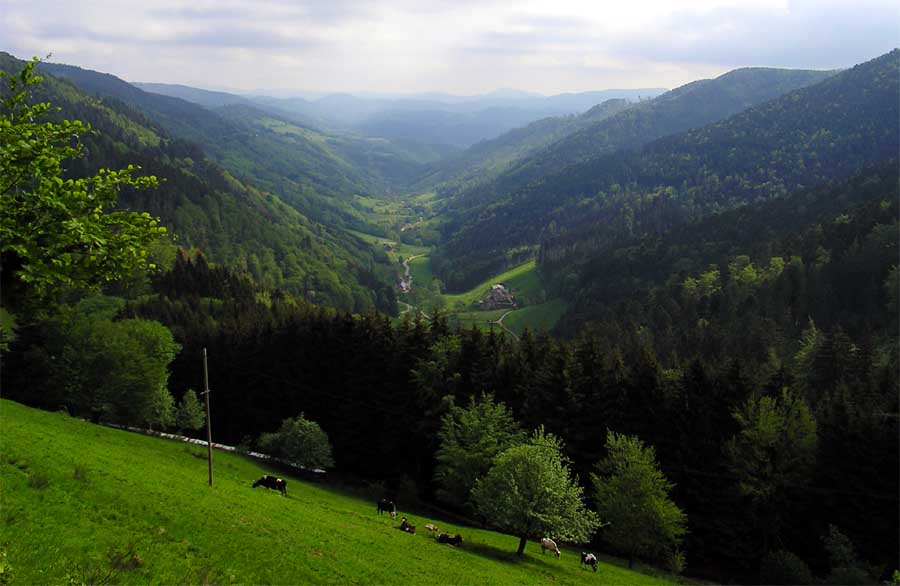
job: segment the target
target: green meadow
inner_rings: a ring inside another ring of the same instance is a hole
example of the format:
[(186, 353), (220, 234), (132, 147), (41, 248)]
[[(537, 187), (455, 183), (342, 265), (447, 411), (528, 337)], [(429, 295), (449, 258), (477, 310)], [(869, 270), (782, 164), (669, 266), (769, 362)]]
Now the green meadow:
[[(415, 536), (395, 529), (398, 522), (376, 514), (374, 501), (325, 484), (304, 482), (288, 476), (288, 496), (249, 485), (255, 478), (273, 471), (256, 461), (234, 453), (215, 452), (215, 486), (207, 486), (206, 448), (98, 426), (65, 415), (34, 410), (9, 401), (0, 401), (0, 493), (3, 519), (0, 537), (0, 578), (11, 584), (258, 584), (667, 584), (681, 581), (668, 575), (629, 571), (621, 560), (602, 556), (598, 574), (581, 568), (577, 549), (564, 548), (561, 559), (541, 554), (539, 545), (530, 543), (523, 558), (514, 554), (517, 538), (486, 530), (462, 526), (400, 508), (420, 530)], [(434, 522), (445, 532), (463, 534), (465, 542), (459, 549), (437, 543), (423, 525)]]
[(540, 279), (536, 271), (536, 262), (532, 260), (507, 270), (487, 280), (465, 292), (458, 294), (444, 294), (448, 309), (461, 311), (477, 308), (477, 302), (487, 294), (493, 284), (502, 283), (513, 290), (517, 297), (529, 301), (536, 303), (543, 289)]
[[(544, 300), (545, 292), (536, 268), (536, 262), (532, 260), (499, 274), (460, 294), (444, 294), (449, 320), (465, 327), (476, 326), (485, 330), (491, 327), (490, 322), (498, 319), (508, 313), (503, 320), (503, 325), (518, 336), (527, 328), (536, 331), (551, 329), (562, 316), (566, 308), (565, 302), (560, 299)], [(481, 311), (477, 309), (479, 300), (487, 294), (491, 286), (497, 283), (502, 283), (513, 290), (520, 307), (514, 310), (503, 310)]]
[(413, 279), (413, 287), (427, 287), (433, 277), (430, 260), (427, 256), (420, 256), (408, 262), (410, 269), (410, 274)]

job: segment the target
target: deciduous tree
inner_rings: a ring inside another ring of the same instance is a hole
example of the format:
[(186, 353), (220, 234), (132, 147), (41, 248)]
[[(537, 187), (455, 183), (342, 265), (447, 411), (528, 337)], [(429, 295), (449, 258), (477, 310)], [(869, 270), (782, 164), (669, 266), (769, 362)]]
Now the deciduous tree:
[(260, 449), (285, 460), (306, 468), (328, 468), (334, 465), (331, 446), (327, 435), (317, 423), (307, 419), (301, 414), (293, 418), (285, 419), (277, 432), (261, 434), (258, 444)]
[(448, 503), (460, 507), (466, 504), (476, 481), (488, 472), (496, 456), (508, 448), (525, 440), (525, 436), (512, 414), (502, 403), (495, 403), (492, 396), (485, 395), (477, 400), (473, 397), (467, 409), (455, 406), (442, 418), (442, 427), (439, 432), (440, 446), (436, 455), (437, 463), (435, 479), (439, 486), (437, 493), (438, 497)]
[(182, 398), (175, 414), (175, 419), (176, 427), (181, 430), (196, 430), (204, 426), (206, 420), (204, 406), (200, 403), (194, 390), (190, 388)]
[(598, 474), (592, 476), (594, 495), (599, 515), (611, 525), (603, 531), (603, 537), (611, 546), (628, 554), (630, 568), (637, 556), (645, 557), (658, 561), (667, 561), (678, 554), (678, 547), (686, 530), (686, 516), (668, 495), (673, 487), (661, 471), (653, 447), (645, 445), (639, 438), (608, 431), (606, 443), (607, 456), (597, 464)]
[(485, 477), (477, 481), (471, 497), (477, 511), (497, 527), (520, 538), (517, 554), (522, 555), (528, 539), (546, 536), (573, 541), (586, 541), (600, 524), (597, 514), (586, 508), (583, 499), (583, 489), (571, 475), (568, 461), (562, 453), (562, 444), (560, 440), (538, 428), (528, 443), (511, 447), (495, 457), (493, 466)]
[(29, 102), (29, 92), (42, 79), (34, 73), (36, 58), (17, 75), (0, 70), (0, 133), (0, 251), (2, 255), (4, 298), (7, 303), (41, 299), (61, 287), (96, 288), (107, 282), (116, 280), (148, 266), (148, 246), (166, 233), (156, 219), (146, 212), (110, 211), (123, 187), (143, 189), (157, 184), (154, 176), (136, 177), (134, 165), (118, 171), (101, 169), (95, 176), (75, 179), (64, 177), (63, 161), (84, 155), (79, 138), (91, 128), (79, 121), (46, 122), (51, 105), (45, 102), (33, 104)]

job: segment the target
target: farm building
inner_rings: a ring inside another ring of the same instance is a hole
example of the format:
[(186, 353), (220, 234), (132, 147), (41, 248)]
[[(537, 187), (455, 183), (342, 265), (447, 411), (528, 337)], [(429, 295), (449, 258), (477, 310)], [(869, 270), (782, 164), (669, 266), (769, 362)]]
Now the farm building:
[(503, 284), (494, 284), (484, 299), (479, 301), (480, 308), (484, 310), (492, 310), (506, 308), (516, 308), (516, 301), (510, 290), (506, 288)]

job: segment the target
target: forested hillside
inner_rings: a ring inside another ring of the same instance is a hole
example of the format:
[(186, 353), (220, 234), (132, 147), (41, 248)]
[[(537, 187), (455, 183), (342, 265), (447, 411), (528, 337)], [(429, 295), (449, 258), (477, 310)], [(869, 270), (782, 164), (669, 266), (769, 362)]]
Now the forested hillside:
[(432, 165), (434, 170), (426, 174), (416, 185), (421, 188), (437, 185), (437, 189), (443, 192), (452, 189), (472, 189), (473, 185), (486, 183), (519, 161), (549, 145), (596, 122), (603, 120), (628, 108), (632, 104), (624, 99), (611, 99), (598, 104), (583, 114), (570, 116), (545, 118), (503, 134), (496, 138), (479, 142), (456, 156)]
[[(84, 176), (102, 168), (116, 168), (131, 164), (140, 165), (144, 172), (158, 176), (162, 183), (153, 190), (124, 192), (118, 203), (124, 208), (149, 211), (160, 217), (181, 246), (204, 251), (210, 260), (247, 271), (262, 283), (283, 288), (298, 294), (311, 291), (318, 302), (348, 310), (362, 311), (375, 306), (387, 312), (396, 312), (393, 288), (376, 275), (378, 262), (370, 248), (357, 240), (305, 216), (257, 186), (243, 182), (207, 158), (205, 151), (196, 143), (174, 137), (157, 122), (115, 99), (100, 99), (87, 95), (68, 82), (47, 74), (35, 97), (61, 107), (60, 117), (82, 120), (91, 124), (96, 132), (82, 138), (90, 157), (69, 162), (68, 169), (73, 176)], [(0, 55), (1, 70), (12, 72), (20, 70), (23, 63), (5, 55)]]
[[(535, 246), (540, 239), (580, 230), (576, 254), (587, 254), (616, 239), (662, 232), (683, 223), (740, 205), (779, 197), (795, 189), (849, 175), (866, 163), (893, 156), (900, 147), (896, 125), (890, 122), (898, 119), (898, 50), (831, 77), (818, 84), (797, 90), (711, 125), (657, 140), (636, 151), (624, 150), (568, 166), (512, 192), (501, 192), (500, 197), (486, 197), (481, 204), (456, 211), (454, 220), (445, 224), (450, 236), (434, 265), (450, 288), (463, 285), (506, 263), (510, 251)], [(553, 252), (558, 256), (576, 252), (574, 247)]]
[(514, 166), (496, 180), (495, 184), (481, 188), (451, 185), (445, 188), (445, 197), (458, 197), (464, 200), (484, 201), (516, 191), (530, 182), (558, 172), (563, 168), (620, 150), (636, 149), (658, 138), (707, 125), (794, 90), (815, 84), (834, 74), (829, 71), (787, 70), (760, 68), (746, 68), (732, 71), (714, 79), (695, 81), (637, 105), (625, 112), (588, 121), (593, 123), (584, 125)]
[[(373, 142), (359, 137), (330, 137), (312, 127), (308, 121), (291, 116), (283, 111), (262, 108), (249, 101), (228, 102), (211, 109), (174, 97), (143, 91), (113, 76), (66, 65), (44, 63), (40, 69), (70, 80), (87, 93), (119, 100), (144, 113), (174, 136), (195, 142), (214, 160), (240, 179), (248, 180), (277, 196), (309, 217), (330, 226), (346, 225), (359, 228), (365, 223), (348, 204), (353, 195), (378, 195), (399, 189), (425, 164), (443, 155), (440, 151), (419, 150), (413, 154), (405, 147), (396, 148), (388, 141)], [(361, 158), (367, 164), (357, 165)]]
[[(606, 429), (636, 435), (656, 448), (664, 473), (676, 483), (675, 500), (688, 514), (687, 559), (691, 570), (757, 582), (760, 559), (774, 547), (801, 555), (821, 574), (827, 571), (827, 553), (818, 539), (832, 523), (851, 538), (861, 559), (889, 564), (896, 552), (897, 475), (882, 463), (897, 460), (897, 348), (886, 325), (897, 322), (896, 302), (880, 305), (882, 296), (864, 311), (837, 302), (831, 306), (838, 315), (856, 315), (870, 327), (847, 329), (804, 321), (801, 341), (779, 336), (778, 330), (759, 330), (768, 320), (752, 307), (767, 308), (780, 293), (785, 313), (801, 315), (807, 294), (818, 293), (818, 286), (787, 290), (781, 285), (723, 281), (720, 293), (685, 305), (698, 324), (670, 344), (679, 323), (641, 321), (636, 308), (645, 306), (652, 316), (663, 315), (671, 303), (688, 303), (685, 291), (676, 299), (633, 300), (631, 312), (568, 343), (526, 333), (518, 342), (493, 333), (449, 329), (444, 321), (405, 321), (393, 328), (387, 319), (373, 314), (357, 317), (321, 310), (276, 292), (267, 292), (243, 278), (182, 255), (172, 271), (155, 280), (154, 295), (130, 302), (122, 317), (160, 319), (184, 347), (172, 364), (170, 384), (177, 396), (197, 386), (202, 347), (209, 351), (210, 383), (216, 390), (212, 416), (221, 442), (236, 443), (276, 428), (286, 415), (304, 413), (328, 430), (338, 468), (356, 477), (386, 480), (389, 491), (402, 491), (406, 498), (433, 498), (433, 475), (442, 417), (484, 393), (492, 393), (526, 429), (541, 425), (561, 437), (580, 477), (585, 479), (603, 453)], [(896, 204), (877, 201), (827, 230), (821, 242), (845, 260), (822, 271), (842, 270), (873, 277), (881, 270), (868, 261), (856, 268), (855, 262), (881, 254), (871, 235), (882, 231), (870, 220), (897, 216)], [(774, 404), (778, 425), (802, 426), (770, 447), (786, 457), (772, 461), (774, 476), (760, 475), (724, 447), (749, 426), (760, 424), (752, 413), (762, 402)], [(18, 354), (6, 374), (11, 396), (53, 408), (67, 399), (56, 377), (62, 372), (44, 353)], [(18, 344), (51, 349), (64, 341), (52, 324), (29, 330)], [(741, 488), (751, 478), (773, 497), (760, 499)], [(860, 252), (846, 254), (839, 248), (856, 240)], [(796, 269), (788, 265), (784, 278), (797, 279)]]

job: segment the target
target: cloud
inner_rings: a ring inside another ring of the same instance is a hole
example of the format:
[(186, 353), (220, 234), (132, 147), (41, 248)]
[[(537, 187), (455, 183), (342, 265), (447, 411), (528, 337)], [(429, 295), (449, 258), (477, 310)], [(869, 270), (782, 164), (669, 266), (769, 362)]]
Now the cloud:
[(751, 5), (732, 7), (721, 7), (705, 12), (685, 10), (672, 14), (638, 37), (620, 37), (613, 40), (605, 49), (619, 54), (651, 60), (728, 65), (761, 65), (820, 68), (847, 66), (872, 58), (892, 49), (900, 38), (900, 12), (894, 4), (884, 1), (862, 0), (852, 4), (830, 0), (792, 1), (781, 10)]
[(55, 60), (109, 72), (133, 80), (170, 82), (215, 87), (341, 91), (405, 92), (433, 90), (472, 94), (504, 86), (548, 93), (617, 87), (672, 87), (702, 77), (711, 77), (738, 66), (843, 67), (877, 56), (896, 45), (898, 10), (886, 0), (860, 0), (852, 4), (835, 0), (694, 0), (687, 4), (665, 0), (606, 2), (594, 0), (523, 0), (513, 3), (496, 0), (191, 0), (81, 0), (77, 2), (41, 0), (0, 0), (0, 22), (4, 48), (24, 57), (53, 52)]

